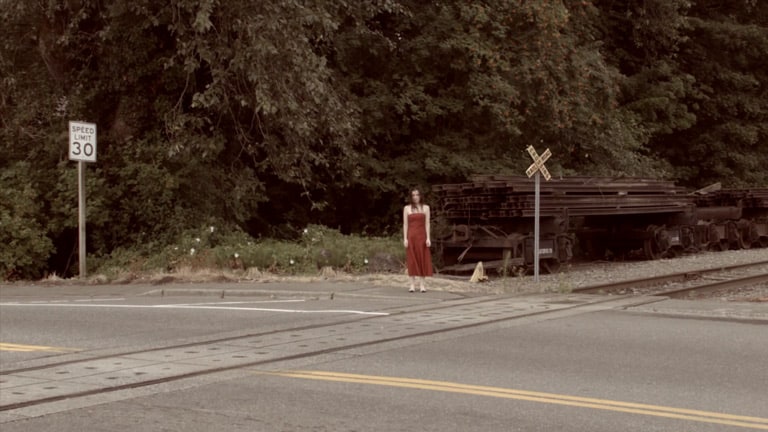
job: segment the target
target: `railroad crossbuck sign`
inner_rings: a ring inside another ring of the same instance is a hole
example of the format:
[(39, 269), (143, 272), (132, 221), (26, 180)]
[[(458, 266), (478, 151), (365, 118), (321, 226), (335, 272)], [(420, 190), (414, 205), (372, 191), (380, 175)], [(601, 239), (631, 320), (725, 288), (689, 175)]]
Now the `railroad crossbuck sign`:
[(528, 146), (527, 149), (533, 160), (533, 162), (530, 166), (526, 171), (527, 176), (530, 178), (538, 171), (541, 173), (544, 178), (548, 181), (551, 179), (551, 175), (544, 164), (552, 155), (548, 147), (540, 157), (533, 146)]
[[(529, 178), (535, 175), (535, 205), (534, 228), (534, 279), (537, 284), (539, 281), (539, 257), (541, 252), (539, 243), (540, 235), (540, 226), (539, 222), (540, 212), (540, 174), (548, 181), (552, 178), (544, 163), (552, 156), (548, 147), (540, 157), (532, 145), (526, 148), (533, 160), (532, 165), (525, 171)], [(553, 251), (543, 251), (550, 254)]]

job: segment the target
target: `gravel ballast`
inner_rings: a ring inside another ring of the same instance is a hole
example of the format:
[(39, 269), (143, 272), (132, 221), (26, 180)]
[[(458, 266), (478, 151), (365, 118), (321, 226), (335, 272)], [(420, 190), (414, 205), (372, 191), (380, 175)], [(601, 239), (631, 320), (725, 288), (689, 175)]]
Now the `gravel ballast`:
[(540, 275), (540, 284), (535, 284), (532, 276), (500, 278), (495, 278), (484, 284), (490, 292), (516, 293), (559, 292), (566, 293), (578, 288), (624, 280), (640, 279), (652, 276), (748, 263), (768, 260), (768, 249), (745, 250), (718, 252), (705, 252), (698, 254), (671, 259), (665, 259), (653, 261), (609, 262), (602, 262), (578, 265), (568, 268), (564, 265), (559, 273), (550, 275)]

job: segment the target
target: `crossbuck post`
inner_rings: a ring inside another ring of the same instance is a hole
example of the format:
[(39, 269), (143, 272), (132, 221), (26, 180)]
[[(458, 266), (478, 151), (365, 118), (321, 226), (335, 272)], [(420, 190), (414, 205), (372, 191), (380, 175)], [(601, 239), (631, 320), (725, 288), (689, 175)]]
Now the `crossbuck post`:
[(528, 177), (535, 175), (535, 198), (534, 231), (534, 279), (537, 284), (539, 281), (539, 262), (540, 248), (539, 244), (540, 238), (540, 176), (543, 175), (546, 181), (550, 180), (551, 176), (544, 164), (552, 155), (548, 147), (540, 157), (533, 146), (528, 146), (527, 150), (532, 158), (534, 163), (525, 171)]

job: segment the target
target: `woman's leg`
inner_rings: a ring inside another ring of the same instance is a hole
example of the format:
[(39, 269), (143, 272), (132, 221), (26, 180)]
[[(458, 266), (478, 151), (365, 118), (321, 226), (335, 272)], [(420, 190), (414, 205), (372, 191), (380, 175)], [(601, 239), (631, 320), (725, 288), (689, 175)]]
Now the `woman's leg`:
[(425, 277), (421, 277), (420, 280), (420, 292), (426, 292), (425, 283), (426, 278)]
[(409, 292), (414, 292), (415, 290), (415, 281), (416, 277), (415, 276), (411, 276), (410, 279), (411, 280)]

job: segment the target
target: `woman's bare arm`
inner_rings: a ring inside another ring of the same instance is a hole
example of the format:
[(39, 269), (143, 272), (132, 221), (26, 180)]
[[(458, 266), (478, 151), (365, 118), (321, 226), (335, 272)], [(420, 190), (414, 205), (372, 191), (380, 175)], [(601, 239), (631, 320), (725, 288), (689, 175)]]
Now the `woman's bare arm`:
[(430, 246), (431, 244), (431, 239), (430, 214), (430, 210), (429, 206), (425, 206), (425, 210), (426, 224), (425, 222), (427, 241), (427, 245)]
[(409, 246), (408, 245), (408, 241), (407, 237), (408, 233), (408, 223), (407, 206), (403, 208), (403, 242), (405, 247)]

